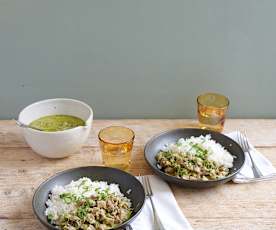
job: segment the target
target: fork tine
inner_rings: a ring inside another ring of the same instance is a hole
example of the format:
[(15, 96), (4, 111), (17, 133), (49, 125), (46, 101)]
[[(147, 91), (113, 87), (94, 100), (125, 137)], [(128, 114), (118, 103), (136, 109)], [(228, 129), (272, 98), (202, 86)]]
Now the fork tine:
[(148, 176), (144, 177), (146, 178), (146, 182), (149, 190), (149, 195), (152, 196), (153, 195), (150, 183)]
[(143, 176), (139, 175), (139, 180), (143, 187), (144, 189)]
[(143, 176), (141, 177), (142, 181), (142, 184), (144, 188), (146, 196), (148, 196), (148, 191), (147, 186), (145, 182), (145, 177)]
[(244, 134), (240, 133), (240, 138), (244, 151), (246, 151), (246, 147), (243, 135)]
[(239, 131), (237, 136), (238, 138), (238, 142), (241, 147), (243, 150), (244, 152), (244, 148), (243, 143), (241, 138), (241, 134)]
[(247, 137), (245, 130), (243, 133), (244, 139), (245, 144), (247, 149), (251, 149), (250, 148)]
[(149, 186), (147, 182), (147, 177), (145, 175), (145, 183), (147, 188), (147, 192), (150, 197), (151, 195)]
[(240, 133), (240, 138), (243, 148), (243, 149), (246, 153), (248, 150), (248, 149), (245, 142), (245, 138), (243, 134), (244, 133)]
[(152, 192), (149, 180), (150, 179), (146, 176), (145, 175), (145, 179), (147, 186), (149, 195), (152, 196)]

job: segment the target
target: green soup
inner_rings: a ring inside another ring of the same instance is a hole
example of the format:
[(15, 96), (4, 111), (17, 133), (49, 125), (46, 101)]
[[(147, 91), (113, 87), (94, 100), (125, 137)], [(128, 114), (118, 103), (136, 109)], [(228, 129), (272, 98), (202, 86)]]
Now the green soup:
[(85, 121), (77, 117), (69, 115), (50, 115), (48, 116), (44, 116), (31, 122), (29, 126), (33, 128), (38, 129), (44, 131), (52, 132), (57, 131), (61, 131), (77, 127), (78, 126), (83, 126), (85, 125)]

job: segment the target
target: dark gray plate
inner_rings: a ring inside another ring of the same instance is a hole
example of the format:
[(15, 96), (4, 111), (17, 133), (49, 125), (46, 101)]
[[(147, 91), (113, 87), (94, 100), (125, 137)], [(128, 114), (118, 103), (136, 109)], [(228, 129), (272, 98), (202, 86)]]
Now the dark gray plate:
[[(147, 162), (156, 174), (163, 178), (165, 180), (169, 182), (177, 184), (182, 186), (196, 188), (203, 188), (215, 186), (230, 181), (240, 170), (243, 165), (245, 160), (245, 156), (243, 151), (239, 145), (235, 141), (228, 137), (220, 133), (208, 130), (198, 129), (176, 129), (163, 133), (152, 138), (146, 145), (144, 150), (145, 158)], [(202, 135), (206, 135), (211, 134), (212, 139), (219, 143), (223, 146), (234, 156), (233, 168), (230, 169), (230, 174), (226, 177), (217, 180), (203, 181), (188, 180), (182, 179), (172, 176), (166, 174), (157, 167), (157, 163), (155, 159), (156, 154), (163, 148), (165, 144), (176, 142), (179, 138), (188, 138), (192, 136), (196, 137)]]
[[(109, 183), (114, 183), (119, 184), (120, 189), (123, 194), (131, 200), (134, 209), (131, 218), (118, 227), (118, 229), (127, 229), (128, 224), (132, 222), (137, 216), (140, 212), (144, 204), (145, 200), (145, 195), (144, 190), (140, 182), (133, 176), (125, 172), (118, 169), (113, 168), (93, 166), (83, 167), (70, 169), (62, 172), (58, 173), (41, 184), (36, 191), (33, 198), (33, 208), (34, 212), (42, 224), (51, 229), (58, 229), (49, 223), (44, 213), (46, 208), (46, 202), (49, 196), (50, 191), (52, 190), (55, 185), (61, 185), (63, 186), (70, 183), (73, 180), (77, 180), (83, 177), (87, 177), (94, 181), (96, 180), (105, 181)], [(127, 191), (130, 189), (131, 191), (128, 195)]]

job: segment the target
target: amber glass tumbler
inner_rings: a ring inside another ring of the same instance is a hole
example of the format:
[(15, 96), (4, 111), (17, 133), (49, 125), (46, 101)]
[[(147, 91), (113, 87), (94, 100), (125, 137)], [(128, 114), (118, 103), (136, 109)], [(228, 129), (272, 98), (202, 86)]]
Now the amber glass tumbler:
[(221, 132), (223, 129), (227, 111), (229, 106), (229, 99), (226, 97), (220, 94), (214, 93), (207, 93), (201, 95), (197, 97), (198, 112), (196, 113), (198, 114), (199, 126), (203, 129), (208, 129)]
[(130, 129), (125, 127), (119, 126), (112, 126), (104, 128), (100, 131), (98, 135), (100, 147), (101, 149), (103, 162), (105, 166), (117, 168), (127, 171), (129, 170), (131, 162), (131, 154), (134, 140), (135, 136), (134, 132)]

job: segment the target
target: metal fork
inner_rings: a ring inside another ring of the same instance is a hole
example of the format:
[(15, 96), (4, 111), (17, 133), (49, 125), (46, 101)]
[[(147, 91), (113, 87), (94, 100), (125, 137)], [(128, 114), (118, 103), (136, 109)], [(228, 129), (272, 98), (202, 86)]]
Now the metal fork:
[(139, 174), (140, 181), (142, 184), (144, 188), (146, 197), (150, 199), (151, 204), (153, 212), (154, 220), (154, 224), (155, 228), (153, 229), (158, 230), (165, 230), (165, 229), (158, 215), (154, 204), (152, 198), (153, 194), (150, 183), (149, 178), (146, 176), (140, 176)]
[(254, 161), (250, 152), (251, 148), (248, 142), (248, 140), (245, 133), (241, 134), (242, 133), (238, 132), (238, 141), (242, 148), (244, 152), (247, 152), (250, 158), (251, 164), (252, 162), (252, 167), (251, 167), (255, 178), (261, 178), (263, 175), (258, 168), (254, 162)]

